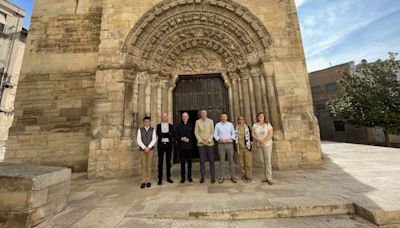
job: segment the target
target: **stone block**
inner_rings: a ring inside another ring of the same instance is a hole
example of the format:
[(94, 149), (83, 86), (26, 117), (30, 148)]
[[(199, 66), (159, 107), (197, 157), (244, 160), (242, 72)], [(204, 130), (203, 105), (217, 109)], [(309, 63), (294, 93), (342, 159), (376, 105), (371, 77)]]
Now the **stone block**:
[(5, 224), (6, 227), (31, 227), (57, 214), (65, 209), (69, 192), (71, 169), (47, 166), (20, 165), (16, 164), (0, 163), (0, 224)]

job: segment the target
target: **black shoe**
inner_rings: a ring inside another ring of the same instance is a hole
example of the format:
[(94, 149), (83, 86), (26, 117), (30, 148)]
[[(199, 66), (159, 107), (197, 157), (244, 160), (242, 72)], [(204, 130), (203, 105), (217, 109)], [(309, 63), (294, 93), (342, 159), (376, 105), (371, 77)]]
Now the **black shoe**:
[(193, 182), (193, 179), (192, 178), (188, 178), (189, 183), (190, 182)]
[(140, 187), (142, 189), (146, 187), (146, 184), (144, 183), (142, 183)]
[(200, 183), (204, 183), (204, 178), (203, 176), (200, 180)]
[(216, 182), (214, 177), (211, 177), (211, 183), (214, 184)]
[(148, 188), (152, 187), (151, 186), (151, 183), (147, 183), (146, 186)]
[(183, 177), (180, 182), (181, 184), (185, 183), (185, 179)]
[(168, 177), (167, 182), (172, 184), (173, 182), (173, 181), (170, 177), (169, 179)]
[(162, 180), (159, 180), (158, 183), (158, 185), (162, 185)]

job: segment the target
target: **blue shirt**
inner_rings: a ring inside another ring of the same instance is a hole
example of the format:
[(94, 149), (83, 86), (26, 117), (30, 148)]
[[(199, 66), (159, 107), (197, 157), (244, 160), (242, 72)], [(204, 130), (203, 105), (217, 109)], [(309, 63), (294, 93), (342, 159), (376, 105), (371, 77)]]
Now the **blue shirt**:
[(220, 141), (222, 139), (224, 140), (229, 139), (233, 141), (236, 139), (236, 132), (232, 123), (227, 121), (227, 122), (224, 123), (220, 122), (216, 124), (214, 133), (214, 137), (216, 141)]

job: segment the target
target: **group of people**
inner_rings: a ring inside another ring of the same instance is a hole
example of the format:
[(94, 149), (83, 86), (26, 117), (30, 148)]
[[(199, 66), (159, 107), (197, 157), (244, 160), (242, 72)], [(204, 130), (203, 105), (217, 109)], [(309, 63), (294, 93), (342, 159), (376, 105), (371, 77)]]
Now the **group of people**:
[(152, 160), (154, 149), (157, 143), (158, 161), (158, 185), (162, 185), (163, 181), (163, 172), (164, 156), (166, 159), (166, 179), (168, 183), (173, 183), (171, 176), (171, 160), (173, 145), (177, 142), (179, 146), (181, 167), (181, 178), (180, 183), (185, 183), (185, 181), (193, 182), (192, 175), (192, 154), (196, 145), (198, 148), (200, 159), (200, 183), (204, 183), (206, 174), (205, 169), (206, 158), (208, 159), (210, 167), (211, 183), (216, 183), (214, 155), (214, 146), (216, 141), (218, 144), (219, 166), (218, 179), (218, 183), (223, 183), (225, 180), (225, 160), (228, 159), (230, 180), (234, 183), (238, 183), (235, 174), (234, 153), (237, 152), (238, 162), (240, 166), (242, 174), (242, 180), (248, 183), (252, 181), (253, 144), (255, 144), (263, 166), (264, 176), (263, 182), (273, 185), (271, 160), (273, 128), (267, 121), (264, 113), (257, 114), (257, 122), (251, 128), (245, 122), (244, 117), (240, 116), (235, 127), (232, 123), (228, 121), (228, 114), (222, 112), (220, 121), (214, 127), (214, 121), (206, 116), (209, 115), (205, 109), (200, 112), (200, 118), (195, 122), (195, 126), (189, 122), (189, 113), (182, 113), (182, 122), (175, 127), (169, 123), (169, 117), (167, 113), (163, 113), (161, 117), (161, 122), (155, 129), (151, 127), (151, 118), (146, 116), (143, 120), (143, 127), (137, 130), (137, 144), (139, 145), (141, 153), (141, 171), (142, 179), (141, 188), (151, 187), (151, 182)]

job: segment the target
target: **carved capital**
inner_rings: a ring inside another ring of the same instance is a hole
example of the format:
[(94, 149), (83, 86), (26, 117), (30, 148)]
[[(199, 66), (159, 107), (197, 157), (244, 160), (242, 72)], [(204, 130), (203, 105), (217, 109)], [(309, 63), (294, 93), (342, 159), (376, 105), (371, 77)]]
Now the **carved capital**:
[(241, 79), (246, 80), (248, 80), (250, 76), (250, 74), (249, 69), (245, 68), (241, 68), (239, 72)]
[(261, 74), (261, 70), (258, 66), (254, 66), (250, 68), (252, 69), (250, 70), (252, 78), (253, 77), (261, 77), (262, 73)]
[(148, 73), (144, 71), (145, 72), (138, 72), (136, 75), (135, 83), (141, 85), (147, 84), (148, 74)]

